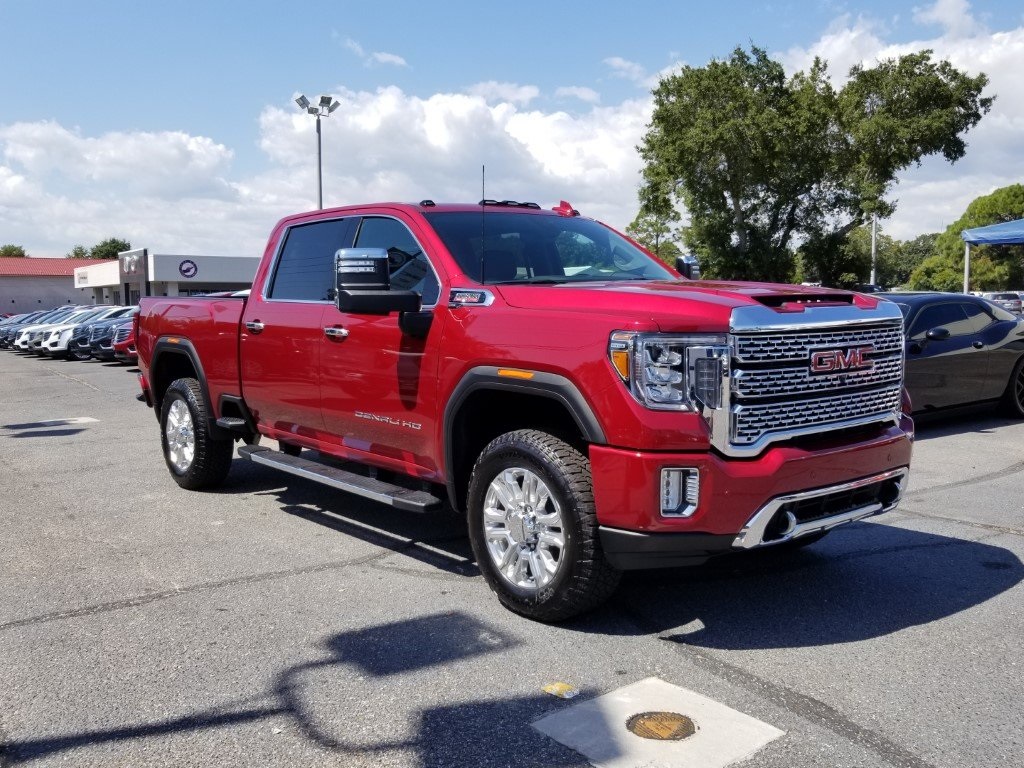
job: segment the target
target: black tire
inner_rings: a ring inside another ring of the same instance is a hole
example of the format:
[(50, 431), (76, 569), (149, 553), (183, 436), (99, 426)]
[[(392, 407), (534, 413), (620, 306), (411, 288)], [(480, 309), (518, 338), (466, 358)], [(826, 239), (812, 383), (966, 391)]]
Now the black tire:
[(191, 490), (211, 489), (220, 485), (227, 476), (233, 456), (234, 440), (214, 439), (210, 434), (207, 408), (199, 382), (191, 377), (174, 380), (163, 396), (160, 422), (162, 447), (166, 463), (174, 479), (181, 487)]
[[(503, 605), (522, 616), (545, 622), (560, 621), (590, 611), (608, 599), (618, 585), (621, 574), (606, 562), (601, 548), (595, 511), (589, 459), (560, 439), (539, 431), (521, 430), (499, 436), (484, 448), (477, 460), (470, 479), (467, 506), (469, 536), (480, 572)], [(513, 511), (492, 506), (490, 536), (484, 520), (490, 491), (492, 504), (503, 504), (497, 492), (506, 489), (515, 491), (537, 478), (546, 490), (544, 507), (536, 510), (523, 499)], [(516, 561), (508, 567), (523, 563), (526, 585), (513, 583), (514, 574), (504, 574), (496, 561), (504, 544), (504, 558)], [(533, 566), (554, 563), (554, 574), (541, 573), (539, 582)], [(504, 487), (498, 480), (504, 475)]]
[(1003, 407), (1008, 416), (1015, 418), (1024, 418), (1024, 356), (1015, 365), (1003, 397)]

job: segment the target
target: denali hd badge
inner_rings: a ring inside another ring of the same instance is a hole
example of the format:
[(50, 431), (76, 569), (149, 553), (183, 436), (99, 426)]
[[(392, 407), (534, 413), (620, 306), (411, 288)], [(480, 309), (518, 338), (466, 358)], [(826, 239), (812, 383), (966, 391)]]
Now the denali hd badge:
[(874, 362), (866, 357), (875, 350), (871, 345), (843, 350), (836, 349), (828, 350), (818, 350), (811, 353), (810, 360), (810, 371), (815, 374), (830, 373), (856, 370), (869, 369), (874, 366)]

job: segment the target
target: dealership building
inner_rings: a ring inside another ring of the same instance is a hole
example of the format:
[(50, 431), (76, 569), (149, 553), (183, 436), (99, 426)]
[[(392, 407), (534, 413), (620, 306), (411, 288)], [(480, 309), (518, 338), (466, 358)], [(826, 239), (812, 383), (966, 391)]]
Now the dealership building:
[(75, 269), (86, 266), (106, 264), (105, 260), (65, 258), (1, 257), (0, 262), (0, 314), (18, 314), (70, 304), (83, 304), (92, 303), (92, 295), (75, 287)]
[(120, 253), (118, 259), (74, 269), (74, 287), (89, 296), (83, 303), (110, 304), (135, 304), (144, 296), (177, 296), (246, 289), (250, 287), (260, 260), (258, 257), (184, 255), (151, 253), (144, 248)]

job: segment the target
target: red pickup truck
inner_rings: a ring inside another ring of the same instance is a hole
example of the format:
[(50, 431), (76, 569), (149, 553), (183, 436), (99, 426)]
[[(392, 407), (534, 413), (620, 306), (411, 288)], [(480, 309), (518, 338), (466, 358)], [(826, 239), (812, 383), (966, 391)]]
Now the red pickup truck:
[[(896, 305), (857, 293), (795, 286), (686, 280), (616, 231), (562, 204), (551, 210), (509, 200), (445, 206), (426, 200), (419, 203), (358, 205), (290, 216), (274, 227), (248, 297), (144, 298), (137, 323), (141, 397), (156, 411), (166, 463), (179, 486), (210, 489), (225, 480), (239, 440), (239, 457), (407, 510), (429, 510), (446, 502), (464, 515), (479, 568), (506, 607), (537, 620), (556, 621), (591, 609), (612, 594), (621, 570), (700, 563), (715, 555), (770, 546), (797, 546), (817, 540), (834, 526), (883, 512), (896, 506), (907, 483), (913, 431), (903, 390), (903, 323)], [(259, 445), (261, 436), (277, 441), (279, 449)]]

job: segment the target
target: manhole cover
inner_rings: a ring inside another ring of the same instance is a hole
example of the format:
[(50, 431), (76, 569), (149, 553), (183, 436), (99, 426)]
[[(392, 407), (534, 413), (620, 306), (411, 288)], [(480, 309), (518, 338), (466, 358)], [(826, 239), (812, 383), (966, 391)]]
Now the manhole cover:
[(642, 738), (657, 740), (682, 740), (695, 734), (696, 726), (690, 718), (673, 712), (658, 711), (641, 713), (632, 716), (626, 721), (626, 726), (629, 731)]

